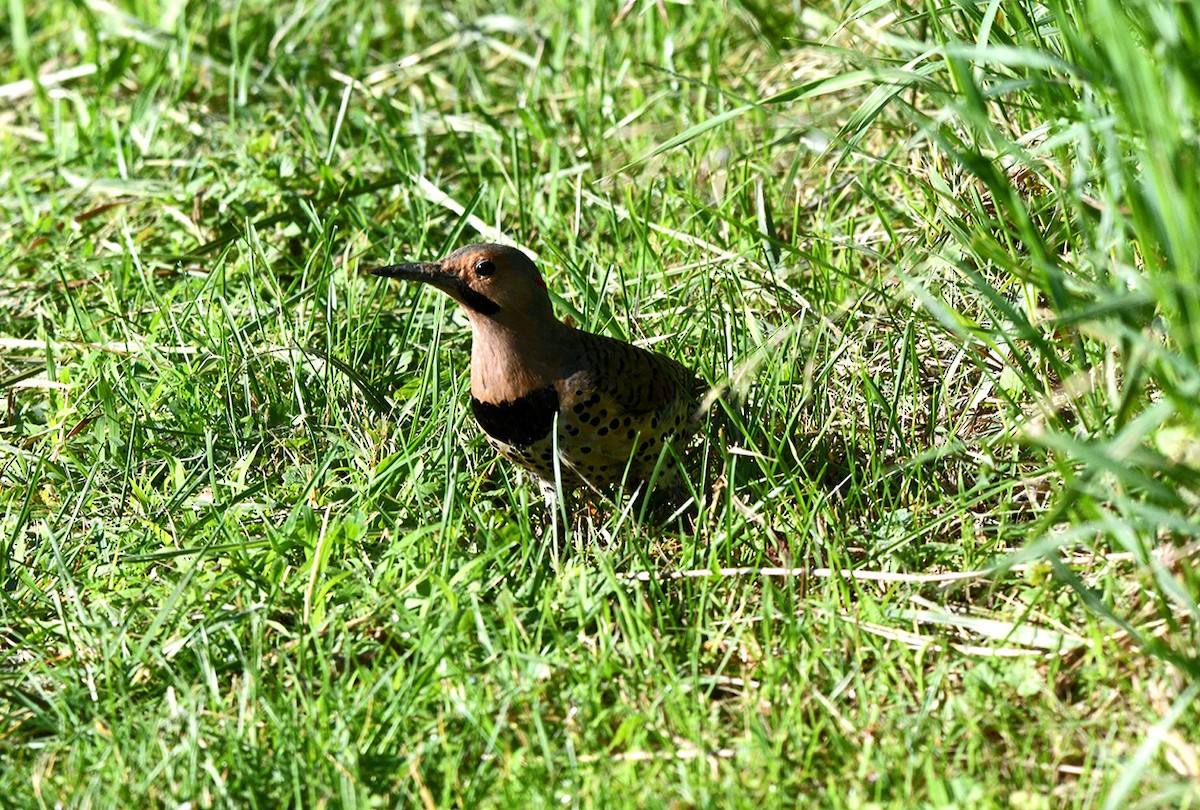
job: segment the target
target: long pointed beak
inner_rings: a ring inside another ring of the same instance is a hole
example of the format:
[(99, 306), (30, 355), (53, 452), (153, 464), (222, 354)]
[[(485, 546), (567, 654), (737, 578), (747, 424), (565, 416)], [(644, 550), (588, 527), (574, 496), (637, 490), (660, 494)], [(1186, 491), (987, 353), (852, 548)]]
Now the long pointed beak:
[(368, 273), (379, 276), (427, 283), (451, 296), (470, 311), (486, 315), (493, 315), (501, 310), (495, 302), (471, 288), (456, 274), (445, 269), (441, 262), (423, 262), (419, 263), (405, 263), (369, 269)]
[(371, 275), (405, 280), (425, 282), (437, 285), (439, 281), (444, 282), (453, 276), (443, 270), (441, 263), (435, 262), (420, 262), (416, 263), (404, 263), (373, 268), (368, 271)]

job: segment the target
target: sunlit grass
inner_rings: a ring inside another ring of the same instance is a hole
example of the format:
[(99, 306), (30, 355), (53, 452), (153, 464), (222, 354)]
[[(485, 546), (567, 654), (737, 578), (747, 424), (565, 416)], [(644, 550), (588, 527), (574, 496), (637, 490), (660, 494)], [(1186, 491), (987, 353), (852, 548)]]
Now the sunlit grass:
[[(1194, 26), (1184, 5), (1084, 3), (825, 8), (711, 3), (637, 4), (618, 25), (609, 6), (337, 5), (10, 4), (0, 38), (0, 207), (0, 387), (0, 794), (8, 804), (149, 805), (539, 805), (1162, 807), (1196, 802), (1196, 547), (1200, 490), (1200, 302)], [(537, 491), (481, 442), (466, 403), (469, 332), (454, 305), (432, 292), (381, 284), (365, 268), (503, 236), (537, 255), (561, 314), (592, 330), (655, 346), (728, 391), (695, 453), (691, 489), (704, 500), (692, 528), (639, 520), (603, 500), (581, 510), (569, 546), (551, 548)]]

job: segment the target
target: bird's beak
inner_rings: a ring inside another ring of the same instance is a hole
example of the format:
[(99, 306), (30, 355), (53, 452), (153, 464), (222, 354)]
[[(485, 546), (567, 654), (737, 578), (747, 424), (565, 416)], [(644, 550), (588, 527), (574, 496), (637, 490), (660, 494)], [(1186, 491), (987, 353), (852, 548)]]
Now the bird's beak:
[(377, 276), (430, 283), (437, 286), (439, 281), (445, 281), (456, 277), (443, 270), (441, 263), (437, 262), (421, 262), (417, 263), (404, 263), (373, 268), (367, 272)]
[(493, 315), (501, 310), (495, 302), (471, 288), (460, 276), (445, 269), (441, 262), (423, 262), (421, 263), (405, 263), (369, 269), (368, 273), (379, 276), (427, 283), (447, 294), (464, 306), (470, 311), (486, 315)]
[(459, 289), (463, 286), (460, 278), (455, 274), (446, 270), (441, 262), (419, 262), (417, 263), (405, 263), (373, 268), (368, 271), (372, 275), (410, 281), (414, 281), (426, 283), (458, 299)]

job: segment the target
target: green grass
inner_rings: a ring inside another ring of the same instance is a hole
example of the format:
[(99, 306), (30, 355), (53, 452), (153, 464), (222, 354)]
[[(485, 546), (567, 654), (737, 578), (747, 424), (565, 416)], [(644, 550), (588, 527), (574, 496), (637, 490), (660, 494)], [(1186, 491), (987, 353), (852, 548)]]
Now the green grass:
[[(817, 6), (742, 2), (640, 3), (616, 26), (617, 4), (236, 3), (7, 3), (0, 30), (0, 704), (0, 795), (5, 806), (733, 806), (1085, 808), (1196, 806), (1200, 499), (1200, 92), (1200, 24), (1191, 5), (1156, 1)], [(707, 499), (693, 531), (635, 521), (601, 502), (559, 554), (540, 538), (544, 522), (536, 489), (493, 456), (465, 408), (468, 330), (451, 301), (364, 275), (375, 264), (436, 255), (499, 232), (536, 253), (563, 312), (588, 329), (652, 344), (734, 391), (703, 441), (692, 486)]]

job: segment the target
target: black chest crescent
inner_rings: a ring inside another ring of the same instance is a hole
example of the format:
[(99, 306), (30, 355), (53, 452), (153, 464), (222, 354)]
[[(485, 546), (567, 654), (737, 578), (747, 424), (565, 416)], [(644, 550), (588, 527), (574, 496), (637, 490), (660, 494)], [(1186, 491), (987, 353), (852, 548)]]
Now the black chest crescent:
[(472, 398), (471, 403), (474, 416), (484, 432), (497, 441), (516, 446), (526, 446), (546, 436), (550, 431), (559, 408), (559, 396), (554, 386), (546, 386), (516, 399), (497, 403), (488, 403)]

